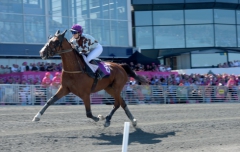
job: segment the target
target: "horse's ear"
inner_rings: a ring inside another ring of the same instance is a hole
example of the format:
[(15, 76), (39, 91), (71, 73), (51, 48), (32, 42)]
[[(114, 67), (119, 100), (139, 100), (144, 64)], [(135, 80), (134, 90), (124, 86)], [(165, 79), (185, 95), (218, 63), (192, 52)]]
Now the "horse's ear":
[(65, 36), (65, 34), (67, 31), (66, 29), (61, 35)]
[(60, 32), (60, 30), (57, 30), (55, 34), (56, 35), (58, 35)]

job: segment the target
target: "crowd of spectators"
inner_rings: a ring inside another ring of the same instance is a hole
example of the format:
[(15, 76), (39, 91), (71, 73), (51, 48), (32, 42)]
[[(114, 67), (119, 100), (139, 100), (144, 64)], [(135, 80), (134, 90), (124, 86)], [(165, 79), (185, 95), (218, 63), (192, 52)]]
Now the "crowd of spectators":
[[(239, 85), (240, 87), (240, 75), (236, 75), (220, 74), (193, 74), (189, 75), (185, 74), (172, 74), (169, 76), (164, 77), (162, 76), (156, 76), (152, 77), (144, 76), (148, 81), (150, 86), (151, 85), (169, 85), (188, 86), (192, 86), (196, 85), (207, 86), (205, 85), (217, 86), (221, 85), (222, 86), (226, 86), (230, 85), (228, 84), (230, 80), (233, 81), (233, 85)], [(131, 83), (134, 81), (136, 81), (132, 78), (130, 78), (129, 83)]]
[(5, 65), (7, 66), (1, 65), (0, 66), (0, 74), (13, 73), (17, 72), (34, 71), (41, 71), (41, 72), (45, 71), (54, 72), (54, 71), (59, 72), (62, 70), (62, 65), (60, 62), (59, 64), (53, 63), (44, 62), (32, 63), (28, 64), (27, 62), (23, 62), (22, 65), (14, 64), (11, 66)]
[(145, 71), (160, 72), (170, 72), (172, 70), (170, 66), (162, 65), (153, 63), (145, 65), (144, 65), (140, 63), (135, 64), (132, 62), (130, 62), (129, 66), (130, 66), (132, 70), (137, 71)]

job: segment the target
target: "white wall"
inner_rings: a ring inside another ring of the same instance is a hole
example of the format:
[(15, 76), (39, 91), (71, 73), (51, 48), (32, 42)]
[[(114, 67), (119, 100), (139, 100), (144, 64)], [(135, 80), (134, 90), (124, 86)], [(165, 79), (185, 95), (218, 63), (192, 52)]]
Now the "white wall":
[(171, 71), (177, 72), (181, 74), (185, 74), (184, 73), (189, 75), (192, 74), (207, 74), (210, 70), (215, 74), (222, 74), (224, 73), (229, 74), (240, 75), (240, 67), (235, 67), (233, 68), (212, 68), (196, 69), (187, 69), (177, 70), (173, 70)]

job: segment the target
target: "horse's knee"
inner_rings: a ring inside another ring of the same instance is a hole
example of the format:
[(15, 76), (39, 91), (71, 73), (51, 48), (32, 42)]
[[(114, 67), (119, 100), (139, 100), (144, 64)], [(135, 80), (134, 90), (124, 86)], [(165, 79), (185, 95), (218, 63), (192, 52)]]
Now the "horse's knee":
[(118, 104), (119, 105), (114, 105), (114, 108), (117, 109), (121, 106)]
[(47, 102), (48, 105), (52, 105), (54, 103), (58, 100), (58, 97), (56, 96), (54, 96), (50, 98)]
[(89, 112), (87, 112), (86, 115), (88, 118), (92, 118), (93, 116), (91, 111)]

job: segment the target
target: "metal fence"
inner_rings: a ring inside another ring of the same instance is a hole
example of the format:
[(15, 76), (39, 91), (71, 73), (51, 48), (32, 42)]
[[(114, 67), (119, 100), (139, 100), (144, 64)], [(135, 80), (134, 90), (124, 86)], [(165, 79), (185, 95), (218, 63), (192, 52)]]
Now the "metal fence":
[[(127, 104), (167, 104), (190, 103), (201, 103), (224, 102), (240, 102), (240, 86), (236, 86), (231, 88), (228, 88), (224, 86), (175, 86), (147, 85), (126, 85), (122, 92), (122, 96)], [(56, 93), (57, 89), (51, 87), (45, 88), (41, 86), (37, 85), (16, 85), (0, 84), (0, 105), (43, 105), (50, 97)], [(91, 94), (91, 104), (113, 104), (114, 100), (112, 97), (103, 90), (96, 93)], [(82, 99), (71, 93), (54, 103), (57, 105), (78, 105), (83, 104)]]

